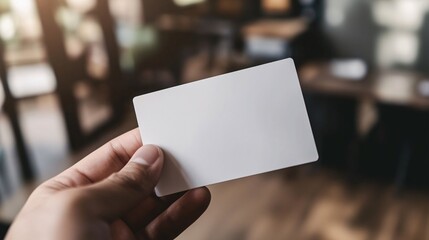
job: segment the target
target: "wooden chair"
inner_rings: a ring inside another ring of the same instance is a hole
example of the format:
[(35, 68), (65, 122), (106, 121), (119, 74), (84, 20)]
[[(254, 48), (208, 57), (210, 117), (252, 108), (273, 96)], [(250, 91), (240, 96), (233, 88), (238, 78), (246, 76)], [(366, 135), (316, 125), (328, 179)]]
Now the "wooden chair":
[[(108, 75), (102, 79), (94, 79), (86, 68), (87, 64), (86, 55), (73, 59), (69, 57), (66, 50), (64, 32), (63, 28), (59, 25), (56, 18), (58, 9), (66, 3), (60, 0), (37, 0), (36, 2), (42, 26), (45, 46), (50, 64), (54, 71), (57, 81), (57, 91), (60, 102), (62, 114), (64, 118), (70, 145), (72, 149), (77, 149), (84, 145), (89, 141), (95, 138), (107, 128), (111, 127), (123, 116), (124, 106), (123, 106), (126, 95), (126, 89), (120, 65), (119, 47), (116, 38), (114, 28), (114, 21), (110, 13), (109, 8), (108, 1), (104, 0), (97, 0), (96, 5), (92, 10), (87, 13), (97, 20), (101, 28), (104, 40), (104, 44), (108, 60)], [(89, 132), (85, 130), (81, 119), (81, 115), (79, 106), (80, 102), (74, 92), (79, 80), (80, 81), (84, 79), (91, 86), (94, 94), (100, 94), (101, 89), (106, 89), (108, 97), (108, 104), (112, 112), (110, 117)]]
[(5, 59), (4, 47), (3, 42), (0, 42), (0, 77), (3, 87), (5, 95), (5, 100), (4, 104), (1, 108), (9, 119), (12, 130), (14, 136), (16, 151), (17, 152), (20, 170), (22, 176), (25, 181), (31, 181), (34, 177), (34, 173), (23, 135), (20, 125), (19, 120), (19, 114), (17, 108), (18, 103), (16, 98), (12, 95), (8, 81), (7, 66)]
[(419, 37), (421, 44), (420, 48), (423, 51), (419, 51), (419, 55), (418, 57), (416, 66), (417, 70), (421, 72), (427, 76), (429, 76), (429, 52), (428, 54), (429, 48), (429, 14), (428, 12), (425, 16), (422, 27), (420, 32)]

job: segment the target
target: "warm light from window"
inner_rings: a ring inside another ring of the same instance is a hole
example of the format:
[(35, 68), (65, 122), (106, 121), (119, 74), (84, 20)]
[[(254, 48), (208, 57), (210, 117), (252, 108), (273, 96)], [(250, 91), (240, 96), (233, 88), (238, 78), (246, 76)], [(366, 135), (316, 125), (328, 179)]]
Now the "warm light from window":
[(377, 1), (374, 5), (373, 12), (374, 10), (374, 16), (377, 23), (383, 26), (390, 27), (398, 29), (411, 30), (415, 31), (421, 28), (426, 11), (426, 6), (423, 1), (398, 0), (396, 1)]
[(18, 98), (28, 96), (39, 95), (45, 93), (51, 93), (55, 91), (56, 87), (56, 82), (54, 73), (50, 65), (46, 63), (38, 63), (38, 64), (15, 66), (10, 67), (8, 73), (10, 89), (13, 96)]
[(206, 0), (173, 0), (176, 5), (181, 6), (185, 6), (201, 3), (205, 1)]
[(97, 43), (102, 42), (103, 38), (103, 35), (102, 30), (100, 26), (96, 20), (91, 18), (86, 18), (88, 19), (83, 20), (80, 25), (78, 29), (78, 34), (81, 39), (88, 43)]
[(344, 12), (339, 9), (335, 8), (332, 8), (328, 10), (327, 19), (328, 24), (332, 26), (332, 27), (336, 27), (340, 26), (344, 23), (345, 19), (345, 17)]
[(419, 40), (416, 35), (417, 34), (412, 33), (397, 31), (391, 31), (384, 34), (379, 38), (378, 46), (378, 61), (380, 65), (387, 67), (391, 67), (397, 64), (409, 65), (414, 64), (416, 60), (418, 55), (419, 45)]
[(10, 0), (11, 7), (13, 11), (14, 12), (20, 15), (34, 14), (35, 10), (34, 0)]
[(0, 17), (0, 34), (2, 39), (4, 40), (8, 40), (12, 39), (15, 35), (16, 34), (16, 30), (15, 25), (13, 19), (11, 15), (4, 15)]
[(68, 8), (64, 7), (63, 7), (58, 10), (56, 15), (56, 19), (66, 30), (70, 31), (74, 31), (79, 25), (81, 21), (81, 14), (78, 13)]
[(327, 24), (331, 27), (341, 27), (344, 23), (346, 20), (346, 15), (345, 15), (350, 9), (353, 2), (349, 0), (327, 0), (326, 5), (326, 20)]
[(291, 6), (291, 1), (289, 0), (264, 0), (262, 3), (263, 8), (265, 12), (269, 13), (273, 13), (286, 12), (290, 10)]
[(127, 0), (126, 2), (123, 0), (109, 0), (109, 4), (110, 10), (115, 18), (118, 25), (125, 25), (139, 27), (141, 23), (142, 17), (142, 2), (144, 1), (138, 0)]
[(72, 8), (80, 12), (86, 12), (94, 8), (96, 4), (96, 0), (66, 0), (67, 4)]

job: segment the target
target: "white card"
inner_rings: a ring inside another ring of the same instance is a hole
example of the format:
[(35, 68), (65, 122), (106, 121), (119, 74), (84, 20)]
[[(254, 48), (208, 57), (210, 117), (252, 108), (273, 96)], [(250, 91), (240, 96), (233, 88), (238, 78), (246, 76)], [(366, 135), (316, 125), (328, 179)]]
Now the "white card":
[(199, 187), (316, 161), (318, 156), (296, 70), (292, 59), (287, 59), (223, 75), (136, 97), (134, 103), (141, 135), (144, 143), (158, 145), (163, 149), (167, 156), (161, 178), (155, 190), (159, 197)]

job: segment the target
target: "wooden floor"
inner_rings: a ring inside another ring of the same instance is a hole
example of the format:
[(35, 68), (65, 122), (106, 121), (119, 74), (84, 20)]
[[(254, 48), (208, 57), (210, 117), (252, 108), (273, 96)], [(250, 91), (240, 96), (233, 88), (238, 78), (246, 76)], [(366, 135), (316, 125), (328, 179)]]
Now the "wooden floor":
[(179, 237), (179, 239), (236, 240), (244, 239), (249, 240), (279, 239), (306, 240), (394, 240), (398, 239), (411, 240), (420, 240), (429, 239), (429, 194), (405, 191), (399, 194), (391, 186), (363, 183), (348, 184), (348, 179), (328, 170), (322, 170), (314, 164), (289, 170), (285, 170), (217, 185), (210, 187), (212, 194), (212, 203), (208, 210), (199, 221)]

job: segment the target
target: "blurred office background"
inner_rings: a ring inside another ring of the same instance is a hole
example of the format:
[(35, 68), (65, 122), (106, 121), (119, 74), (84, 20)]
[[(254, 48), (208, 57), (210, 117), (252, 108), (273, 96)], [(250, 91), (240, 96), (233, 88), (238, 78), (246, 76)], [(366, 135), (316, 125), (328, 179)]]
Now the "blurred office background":
[(325, 239), (329, 240), (356, 239), (429, 239), (429, 72), (429, 1), (423, 0), (0, 0), (0, 229), (6, 229), (32, 190), (42, 181), (57, 174), (111, 138), (137, 126), (131, 103), (133, 96), (289, 57), (295, 59), (320, 155), (320, 162), (212, 186), (213, 201), (206, 214), (178, 239)]

